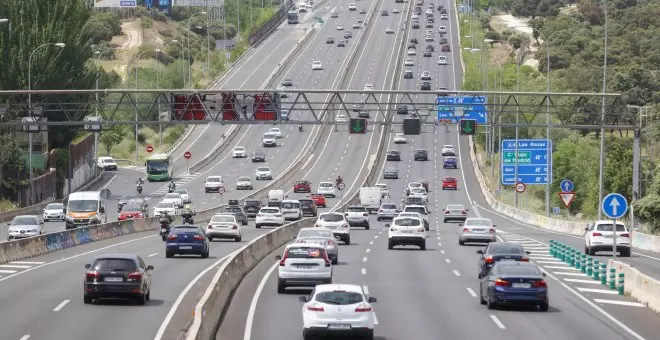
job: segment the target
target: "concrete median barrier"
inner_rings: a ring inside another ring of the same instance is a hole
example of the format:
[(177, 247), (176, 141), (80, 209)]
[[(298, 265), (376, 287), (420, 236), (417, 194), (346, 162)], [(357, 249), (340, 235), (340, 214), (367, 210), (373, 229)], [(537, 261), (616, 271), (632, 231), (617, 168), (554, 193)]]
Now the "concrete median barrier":
[(198, 162), (191, 166), (190, 165), (189, 172), (194, 173), (207, 166), (217, 159), (228, 146), (230, 146), (233, 140), (238, 134), (240, 130), (239, 125), (232, 125), (225, 134), (222, 135), (220, 140), (211, 151), (210, 151)]
[(655, 312), (660, 314), (660, 281), (654, 279), (642, 273), (637, 269), (627, 264), (618, 261), (608, 260), (608, 268), (615, 268), (617, 276), (622, 273), (624, 274), (624, 294), (632, 298), (645, 305)]

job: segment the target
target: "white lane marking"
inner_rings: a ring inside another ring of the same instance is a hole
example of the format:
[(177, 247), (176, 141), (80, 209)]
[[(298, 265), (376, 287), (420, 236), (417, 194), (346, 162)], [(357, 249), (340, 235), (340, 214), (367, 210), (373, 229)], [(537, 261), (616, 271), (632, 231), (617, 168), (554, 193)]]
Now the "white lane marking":
[(579, 272), (552, 272), (556, 275), (571, 276), (579, 276), (586, 277), (586, 274)]
[(9, 268), (24, 269), (31, 268), (31, 266), (27, 265), (0, 265), (0, 268)]
[(503, 330), (506, 329), (506, 328), (502, 322), (497, 318), (498, 317), (490, 313), (490, 317), (493, 322), (501, 329)]
[(462, 275), (458, 272), (459, 271), (455, 269), (451, 270), (453, 271), (454, 275), (458, 277)]
[(594, 280), (573, 279), (570, 278), (563, 278), (564, 281), (576, 283), (587, 284), (601, 284), (600, 281)]
[[(116, 176), (117, 175), (112, 175), (114, 176), (101, 188), (104, 189), (106, 188), (115, 180)], [(29, 334), (28, 337), (29, 339)]]
[(580, 287), (576, 287), (577, 290), (581, 292), (594, 293), (605, 294), (614, 295), (618, 295), (618, 293), (616, 290), (600, 289), (588, 288)]
[(440, 250), (441, 254), (445, 254), (445, 251), (444, 250)]
[(364, 257), (362, 261), (365, 262), (367, 262), (367, 259), (369, 258), (365, 257)]
[(23, 261), (12, 261), (14, 262), (10, 262), (10, 264), (21, 264), (34, 265), (38, 265), (46, 263), (47, 262), (41, 262)]
[(158, 253), (154, 253), (149, 255), (148, 254), (148, 258), (154, 257), (154, 256), (158, 255)]
[(575, 271), (579, 270), (575, 268), (574, 267), (560, 266), (544, 266), (544, 268), (556, 269), (567, 270), (577, 270)]
[(365, 250), (365, 252), (369, 253), (370, 251), (369, 247), (368, 249)]
[(447, 258), (445, 259), (446, 263), (451, 264), (451, 260)]
[(222, 257), (201, 272), (194, 278), (187, 285), (181, 292), (170, 309), (160, 326), (154, 340), (160, 340), (178, 308), (185, 297), (195, 284), (207, 273), (211, 270), (219, 265), (226, 259), (231, 256), (244, 249), (244, 246), (231, 253)]
[(375, 235), (374, 238), (376, 239), (380, 236), (377, 235)]
[(362, 268), (361, 271), (362, 275), (366, 275), (366, 268)]
[(438, 242), (437, 245), (439, 247), (443, 246), (442, 245), (442, 243)]
[(370, 241), (369, 244), (369, 245), (373, 245), (374, 243), (374, 241)]
[(22, 340), (26, 340), (30, 339), (31, 336), (28, 334), (23, 336), (19, 339)]
[(598, 299), (594, 299), (595, 302), (603, 304), (608, 304), (624, 306), (639, 307), (646, 307), (645, 305), (637, 302), (624, 301), (616, 300)]
[(53, 309), (54, 312), (57, 312), (63, 309), (71, 300), (67, 299), (65, 300), (64, 300)]
[(272, 265), (263, 277), (258, 286), (252, 298), (249, 308), (246, 321), (243, 339), (246, 340), (250, 340), (251, 338), (252, 325), (253, 325), (258, 300), (266, 284), (268, 279), (279, 265), (279, 260)]
[(378, 320), (375, 312), (373, 312), (374, 321), (374, 325), (378, 325), (379, 323), (379, 321)]
[(560, 264), (559, 260), (553, 260), (548, 259), (548, 260), (539, 261), (535, 261), (533, 262), (544, 264)]
[[(12, 274), (18, 272), (14, 270), (0, 270), (0, 273), (5, 274)], [(0, 279), (0, 282), (3, 281), (8, 278), (12, 276), (11, 275), (9, 276), (8, 276), (2, 279)]]
[(364, 285), (365, 286), (362, 286), (364, 294), (366, 295), (370, 295), (369, 294), (368, 286)]
[(468, 288), (466, 288), (469, 293), (471, 296), (476, 298), (477, 296), (477, 295), (472, 288), (466, 287)]

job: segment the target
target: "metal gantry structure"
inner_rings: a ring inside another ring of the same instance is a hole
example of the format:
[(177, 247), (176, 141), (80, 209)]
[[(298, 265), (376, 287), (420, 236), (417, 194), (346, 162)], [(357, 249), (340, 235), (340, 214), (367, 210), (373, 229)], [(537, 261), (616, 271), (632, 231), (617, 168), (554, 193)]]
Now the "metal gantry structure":
[[(432, 125), (440, 120), (438, 103), (444, 98), (453, 97), (487, 98), (484, 103), (487, 127), (545, 128), (549, 110), (551, 125), (556, 128), (594, 130), (602, 128), (616, 130), (639, 130), (638, 115), (626, 106), (621, 94), (583, 93), (568, 93), (445, 91), (384, 91), (277, 89), (237, 90), (233, 89), (211, 90), (139, 90), (115, 89), (109, 90), (64, 90), (0, 91), (0, 110), (4, 116), (0, 121), (0, 126), (20, 126), (39, 125), (43, 129), (48, 126), (85, 126), (88, 130), (92, 124), (103, 129), (114, 125), (187, 124), (345, 124), (352, 118), (368, 118), (370, 124), (402, 124), (400, 117), (418, 117), (423, 124)], [(442, 105), (458, 112), (469, 111), (470, 107), (459, 103)], [(605, 115), (600, 109), (605, 100)], [(27, 103), (30, 94), (32, 106)], [(458, 123), (455, 119), (447, 123)]]

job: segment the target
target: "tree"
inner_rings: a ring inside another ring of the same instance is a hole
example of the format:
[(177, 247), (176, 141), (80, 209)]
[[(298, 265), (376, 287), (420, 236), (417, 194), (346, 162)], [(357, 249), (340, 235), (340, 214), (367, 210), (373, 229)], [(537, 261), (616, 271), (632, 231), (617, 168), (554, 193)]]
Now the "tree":
[(512, 7), (512, 11), (514, 15), (519, 16), (535, 18), (539, 16), (544, 17), (551, 16), (555, 16), (559, 13), (559, 9), (563, 6), (562, 0), (514, 0)]
[(103, 145), (107, 155), (109, 156), (111, 151), (112, 147), (120, 143), (125, 137), (126, 133), (123, 127), (124, 126), (116, 125), (111, 128), (102, 132), (100, 136), (99, 140)]

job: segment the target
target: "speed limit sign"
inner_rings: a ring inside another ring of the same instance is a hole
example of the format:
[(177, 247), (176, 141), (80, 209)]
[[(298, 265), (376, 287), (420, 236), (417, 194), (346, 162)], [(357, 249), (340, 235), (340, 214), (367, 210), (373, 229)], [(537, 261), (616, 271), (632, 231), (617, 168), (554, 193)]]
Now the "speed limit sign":
[(341, 190), (343, 190), (345, 188), (345, 184), (343, 183), (339, 183), (338, 185), (338, 189)]
[(225, 192), (225, 188), (224, 187), (220, 187), (219, 189), (219, 193), (222, 194), (226, 193)]
[(519, 193), (521, 193), (525, 191), (526, 189), (526, 185), (524, 183), (520, 182), (518, 182), (517, 184), (516, 182), (515, 190)]

